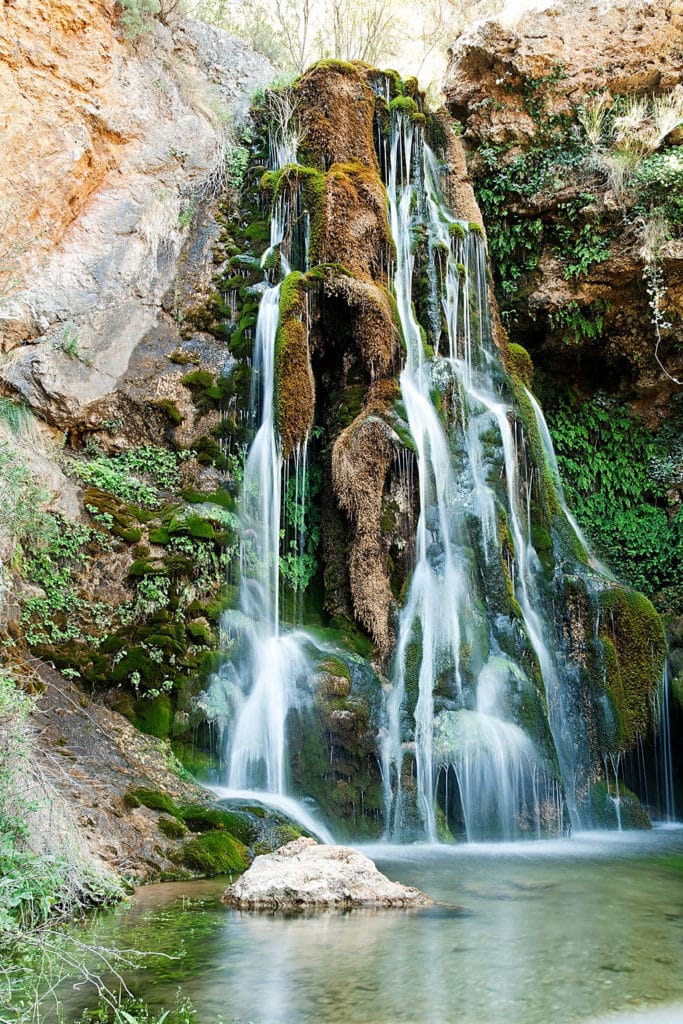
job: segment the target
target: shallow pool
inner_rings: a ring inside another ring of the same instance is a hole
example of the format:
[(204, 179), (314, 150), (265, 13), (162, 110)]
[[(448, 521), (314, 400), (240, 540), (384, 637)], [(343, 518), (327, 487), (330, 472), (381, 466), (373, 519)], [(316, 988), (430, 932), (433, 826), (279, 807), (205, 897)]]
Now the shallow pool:
[[(125, 978), (132, 991), (163, 1007), (170, 1004), (179, 985), (197, 1007), (199, 1024), (206, 1024), (220, 1014), (227, 1020), (271, 1024), (563, 1024), (640, 1010), (636, 1021), (683, 1022), (683, 828), (669, 828), (646, 833), (587, 833), (563, 840), (508, 844), (363, 848), (388, 876), (425, 890), (437, 904), (424, 910), (360, 911), (289, 917), (228, 910), (219, 901), (226, 880), (158, 885), (140, 889), (131, 906), (98, 917), (79, 938), (95, 942), (180, 956), (177, 960), (153, 959), (145, 971), (133, 971)], [(69, 1014), (86, 1007), (92, 996), (63, 987), (60, 993)]]

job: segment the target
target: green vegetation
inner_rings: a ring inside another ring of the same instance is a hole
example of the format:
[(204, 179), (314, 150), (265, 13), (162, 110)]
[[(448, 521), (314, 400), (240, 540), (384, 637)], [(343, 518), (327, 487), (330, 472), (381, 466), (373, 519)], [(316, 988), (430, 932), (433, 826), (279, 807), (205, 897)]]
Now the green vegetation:
[(425, 116), (419, 109), (418, 105), (412, 97), (404, 95), (400, 95), (392, 99), (389, 105), (389, 109), (393, 112), (399, 112), (403, 114), (414, 123), (419, 124), (424, 124), (426, 120)]
[(629, 748), (634, 745), (638, 736), (646, 735), (652, 719), (652, 696), (660, 681), (666, 653), (666, 640), (661, 620), (649, 600), (642, 594), (620, 589), (609, 589), (600, 594), (601, 623), (600, 634), (605, 650), (606, 687), (619, 722), (621, 748)]
[(144, 509), (158, 508), (162, 500), (162, 492), (180, 490), (179, 463), (193, 454), (188, 452), (176, 453), (165, 448), (148, 445), (132, 448), (116, 456), (107, 456), (95, 451), (89, 459), (73, 459), (69, 468), (85, 483), (104, 490), (124, 501), (138, 505)]
[(585, 342), (596, 342), (602, 337), (603, 333), (605, 314), (609, 312), (610, 306), (606, 301), (598, 299), (582, 307), (575, 301), (571, 301), (548, 315), (548, 323), (551, 331), (561, 335), (563, 343), (569, 346), (581, 344)]
[(547, 416), (569, 504), (599, 553), (623, 581), (656, 600), (662, 610), (683, 611), (683, 588), (679, 571), (683, 560), (683, 512), (670, 495), (683, 473), (683, 447), (680, 441), (680, 418), (671, 420), (657, 432), (649, 432), (629, 408), (599, 392), (590, 399), (582, 401), (578, 396), (565, 393), (553, 404), (551, 398), (546, 402)]
[[(567, 281), (580, 281), (609, 256), (611, 243), (626, 225), (645, 238), (653, 224), (661, 225), (660, 239), (679, 237), (683, 228), (683, 164), (676, 146), (670, 146), (669, 134), (682, 120), (683, 109), (675, 96), (619, 98), (610, 107), (599, 94), (574, 111), (573, 115), (547, 115), (547, 104), (555, 84), (564, 76), (559, 68), (540, 79), (526, 79), (523, 88), (525, 108), (535, 121), (536, 133), (528, 149), (521, 154), (508, 144), (481, 147), (476, 156), (475, 188), (487, 228), (494, 276), (504, 320), (510, 325), (520, 319), (529, 282), (544, 247), (553, 252)], [(551, 314), (551, 330), (568, 326), (564, 339), (597, 338), (601, 333), (604, 308), (583, 309), (572, 303), (570, 315), (558, 310)], [(618, 200), (618, 209), (604, 209), (596, 195), (610, 187)], [(554, 206), (553, 197), (561, 192), (570, 196)], [(539, 208), (553, 209), (553, 217), (540, 217)], [(592, 190), (577, 187), (575, 182), (589, 182)]]
[(248, 851), (244, 845), (227, 832), (217, 830), (204, 833), (189, 841), (172, 854), (172, 859), (179, 865), (201, 875), (235, 874), (243, 872), (249, 865)]

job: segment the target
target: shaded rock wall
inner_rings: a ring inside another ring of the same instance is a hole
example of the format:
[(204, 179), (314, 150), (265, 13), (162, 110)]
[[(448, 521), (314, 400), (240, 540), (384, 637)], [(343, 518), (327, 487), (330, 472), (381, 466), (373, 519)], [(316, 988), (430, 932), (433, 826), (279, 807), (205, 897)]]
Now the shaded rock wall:
[[(526, 13), (513, 24), (492, 20), (478, 24), (454, 43), (444, 85), (449, 111), (461, 121), (467, 161), (489, 227), (494, 216), (502, 224), (493, 251), (494, 262), (511, 264), (508, 276), (498, 266), (498, 296), (516, 339), (542, 353), (554, 373), (563, 374), (567, 344), (574, 350), (569, 373), (577, 380), (624, 379), (634, 385), (652, 422), (664, 415), (674, 387), (654, 357), (655, 338), (643, 275), (643, 210), (634, 208), (633, 190), (617, 188), (609, 163), (611, 155), (590, 145), (578, 115), (599, 97), (615, 115), (629, 107), (627, 97), (651, 99), (681, 87), (683, 76), (680, 40), (683, 29), (683, 6), (679, 0), (643, 0), (637, 3), (557, 3), (542, 11)], [(658, 256), (667, 290), (663, 305), (674, 312), (683, 300), (683, 274), (679, 239), (663, 244)], [(669, 374), (681, 378), (681, 324), (674, 313), (672, 328), (665, 336), (660, 356)], [(585, 318), (573, 331), (562, 311), (568, 307)], [(597, 148), (608, 151), (612, 145), (605, 137)], [(668, 138), (664, 148), (678, 141), (676, 133)]]

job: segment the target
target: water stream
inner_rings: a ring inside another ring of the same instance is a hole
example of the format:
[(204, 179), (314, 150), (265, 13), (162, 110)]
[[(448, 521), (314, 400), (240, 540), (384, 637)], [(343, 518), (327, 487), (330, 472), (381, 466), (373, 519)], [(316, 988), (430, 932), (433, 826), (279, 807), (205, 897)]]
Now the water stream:
[[(683, 1018), (683, 887), (681, 881), (683, 834), (680, 829), (638, 833), (589, 833), (558, 840), (450, 846), (379, 846), (364, 849), (389, 876), (420, 887), (439, 902), (425, 911), (364, 911), (293, 916), (245, 913), (225, 909), (219, 900), (226, 881), (221, 879), (141, 888), (132, 905), (98, 917), (87, 933), (77, 929), (80, 941), (182, 955), (174, 961), (151, 960), (148, 971), (126, 972), (126, 983), (159, 1010), (172, 1005), (179, 984), (197, 1008), (199, 1021), (234, 1020), (278, 1024), (572, 1024), (592, 1024), (598, 1016), (640, 1011), (639, 1024), (678, 1024)], [(64, 985), (58, 994), (73, 1015), (94, 1001), (92, 993)]]
[[(485, 244), (478, 230), (454, 217), (443, 199), (437, 160), (408, 114), (393, 111), (390, 137), (382, 150), (390, 228), (397, 252), (391, 278), (406, 355), (400, 376), (401, 412), (408, 426), (416, 467), (419, 500), (413, 542), (414, 564), (406, 597), (396, 617), (396, 646), (378, 728), (386, 838), (394, 841), (539, 837), (593, 825), (590, 791), (602, 756), (588, 740), (584, 666), (573, 656), (560, 620), (564, 581), (570, 575), (592, 601), (598, 589), (615, 581), (594, 556), (566, 503), (548, 429), (535, 397), (508, 377), (491, 332)], [(312, 682), (311, 637), (291, 625), (302, 612), (301, 599), (295, 597), (286, 629), (280, 604), (280, 564), (283, 551), (302, 552), (308, 445), (298, 447), (291, 464), (295, 513), (292, 536), (282, 520), (283, 495), (290, 493), (290, 464), (283, 460), (275, 413), (276, 378), (275, 355), (281, 287), (265, 272), (254, 344), (252, 402), (257, 428), (246, 462), (242, 492), (239, 608), (225, 616), (226, 660), (216, 683), (226, 691), (231, 721), (227, 744), (227, 788), (291, 798), (287, 729), (290, 714), (310, 704)], [(261, 263), (265, 268), (278, 253), (282, 278), (290, 272), (293, 250), (305, 272), (308, 226), (300, 239), (303, 216), (296, 190), (289, 200), (280, 197), (272, 210), (270, 244)], [(552, 563), (543, 565), (534, 543), (534, 504), (547, 484), (576, 545), (573, 552), (557, 537), (550, 543)], [(428, 247), (426, 312), (419, 323), (414, 306), (418, 246)], [(271, 144), (272, 167), (292, 158), (292, 141)], [(534, 465), (529, 434), (537, 431), (541, 453)], [(519, 408), (524, 397), (531, 411), (528, 424)], [(575, 550), (584, 551), (588, 566), (577, 560)]]
[[(413, 749), (419, 816), (424, 834), (433, 841), (437, 834), (435, 798), (439, 769), (453, 772), (468, 840), (493, 832), (507, 838), (518, 830), (521, 817), (540, 833), (542, 812), (551, 806), (556, 816), (555, 829), (563, 830), (561, 807), (545, 755), (504, 709), (509, 681), (523, 682), (523, 667), (506, 657), (494, 627), (480, 605), (489, 605), (486, 574), (479, 572), (478, 556), (487, 566), (497, 554), (500, 541), (494, 476), (503, 476), (506, 488), (504, 514), (512, 538), (514, 591), (522, 612), (526, 635), (539, 665), (549, 707), (551, 729), (572, 825), (582, 826), (575, 786), (588, 781), (587, 745), (580, 718), (567, 714), (559, 664), (543, 616), (536, 580), (541, 568), (530, 537), (529, 484), (521, 485), (510, 401), (503, 398), (502, 369), (489, 324), (485, 249), (479, 235), (454, 218), (441, 198), (435, 158), (407, 116), (397, 114), (387, 161), (390, 222), (397, 252), (394, 286), (407, 355), (400, 383), (407, 418), (417, 453), (420, 501), (414, 571), (406, 603), (400, 614), (392, 691), (387, 700), (382, 762), (385, 791), (385, 817), (390, 835), (402, 836), (411, 829), (402, 797), (403, 762), (406, 752), (404, 722), (411, 645), (419, 646)], [(426, 227), (432, 256), (437, 246), (447, 257), (441, 293), (434, 296), (433, 356), (428, 355), (412, 303), (416, 222)], [(435, 714), (435, 683), (447, 674), (450, 706)], [(485, 438), (497, 433), (497, 453), (485, 456)], [(468, 692), (463, 694), (463, 678), (468, 674)], [(444, 410), (447, 395), (455, 411)]]

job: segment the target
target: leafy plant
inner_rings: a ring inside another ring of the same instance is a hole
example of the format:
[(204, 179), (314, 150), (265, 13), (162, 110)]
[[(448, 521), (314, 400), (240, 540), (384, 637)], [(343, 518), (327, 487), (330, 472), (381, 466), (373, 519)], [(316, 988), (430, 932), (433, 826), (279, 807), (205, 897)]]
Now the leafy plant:
[(550, 329), (554, 332), (562, 333), (562, 339), (565, 344), (570, 345), (580, 343), (584, 341), (596, 341), (602, 337), (604, 325), (604, 318), (610, 307), (608, 302), (599, 299), (582, 308), (576, 301), (572, 301), (550, 313), (548, 319)]
[(70, 466), (77, 476), (86, 483), (106, 491), (124, 501), (133, 503), (143, 508), (157, 508), (162, 500), (160, 491), (177, 491), (180, 487), (179, 463), (192, 456), (191, 452), (175, 453), (167, 449), (155, 446), (142, 446), (134, 448), (115, 456), (106, 456), (96, 452), (89, 460), (81, 459), (71, 459)]
[(553, 234), (553, 251), (561, 263), (563, 276), (569, 280), (576, 279), (587, 274), (594, 265), (607, 259), (610, 252), (611, 233), (604, 228), (597, 219), (590, 219), (580, 224), (581, 218), (585, 216), (584, 211), (595, 201), (595, 197), (588, 193), (582, 193), (570, 202), (558, 204), (558, 209), (562, 215), (562, 220), (555, 226)]
[(280, 576), (295, 594), (301, 594), (306, 590), (317, 571), (317, 550), (320, 539), (320, 510), (318, 497), (322, 483), (322, 469), (316, 461), (312, 459), (302, 493), (299, 493), (300, 483), (295, 476), (290, 476), (283, 497), (283, 521), (282, 542), (280, 560)]
[(566, 393), (555, 406), (547, 409), (549, 424), (570, 506), (600, 554), (624, 581), (650, 597), (667, 590), (667, 601), (676, 606), (683, 602), (680, 567), (683, 562), (683, 511), (669, 504), (668, 492), (683, 471), (683, 454), (676, 445), (670, 429), (650, 433), (627, 406), (621, 405), (600, 392), (591, 399), (583, 402)]

